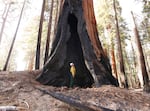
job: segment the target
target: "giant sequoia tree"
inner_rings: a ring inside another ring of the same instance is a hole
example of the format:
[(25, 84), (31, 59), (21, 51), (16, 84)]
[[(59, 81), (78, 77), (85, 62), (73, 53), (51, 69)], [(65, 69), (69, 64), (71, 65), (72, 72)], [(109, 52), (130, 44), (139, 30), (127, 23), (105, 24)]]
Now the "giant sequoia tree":
[(57, 27), (57, 31), (55, 36), (55, 40), (53, 41), (52, 50), (50, 55), (48, 59), (43, 68), (42, 73), (38, 76), (37, 80), (43, 84), (58, 86), (69, 86), (70, 76), (69, 77), (70, 72), (70, 68), (69, 64), (72, 62), (74, 63), (77, 71), (76, 74), (74, 83), (76, 86), (85, 87), (89, 87), (93, 85), (93, 84), (98, 87), (99, 86), (105, 84), (112, 84), (118, 86), (118, 83), (116, 79), (112, 76), (111, 69), (109, 62), (109, 60), (106, 55), (105, 55), (100, 42), (98, 38), (98, 33), (96, 27), (96, 23), (94, 13), (93, 4), (93, 0), (65, 0), (63, 4), (62, 10), (60, 14), (58, 23)]

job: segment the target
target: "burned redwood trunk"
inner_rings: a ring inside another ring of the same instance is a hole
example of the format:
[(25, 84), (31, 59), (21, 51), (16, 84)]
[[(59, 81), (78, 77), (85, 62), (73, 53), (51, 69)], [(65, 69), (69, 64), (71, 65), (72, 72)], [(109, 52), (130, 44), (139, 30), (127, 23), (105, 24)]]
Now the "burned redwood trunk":
[[(112, 76), (111, 71), (111, 70), (108, 58), (105, 56), (102, 48), (100, 43), (98, 39), (98, 36), (96, 28), (96, 23), (95, 21), (93, 8), (91, 6), (91, 10), (90, 11), (87, 7), (88, 5), (92, 6), (93, 0), (65, 0), (64, 2), (62, 11), (58, 21), (57, 32), (55, 38), (53, 42), (52, 50), (48, 60), (43, 68), (43, 70), (39, 77), (36, 79), (43, 84), (51, 85), (56, 86), (69, 86), (70, 76), (69, 77), (70, 72), (70, 68), (69, 64), (72, 62), (74, 63), (77, 71), (76, 73), (75, 80), (74, 82), (75, 86), (86, 87), (90, 87), (94, 84), (95, 86), (99, 86), (105, 84), (112, 84), (118, 86), (118, 83), (116, 79)], [(95, 23), (93, 25), (93, 21), (93, 18)], [(90, 14), (88, 17), (88, 13)]]

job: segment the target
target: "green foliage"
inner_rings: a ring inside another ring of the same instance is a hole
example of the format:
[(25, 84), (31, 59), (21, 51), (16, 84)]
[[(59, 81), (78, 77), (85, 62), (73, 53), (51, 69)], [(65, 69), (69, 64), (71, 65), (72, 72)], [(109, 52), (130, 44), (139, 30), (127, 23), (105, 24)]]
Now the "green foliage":
[(150, 1), (149, 0), (145, 0), (143, 3), (143, 21), (141, 23), (140, 28), (141, 36), (141, 40), (143, 48), (144, 53), (145, 55), (145, 59), (147, 67), (147, 70), (150, 78)]
[[(111, 0), (100, 0), (99, 3), (99, 5), (96, 5), (96, 8), (98, 9), (95, 9), (98, 27), (99, 35), (100, 35), (100, 39), (102, 43), (104, 48), (107, 49), (108, 52), (111, 52), (112, 47), (114, 47), (116, 53), (116, 44), (119, 44), (116, 41), (116, 27), (115, 16), (114, 12), (113, 1)], [(121, 41), (123, 57), (124, 61), (125, 70), (126, 74), (131, 72), (130, 69), (130, 67), (128, 55), (126, 51), (127, 43), (126, 41), (130, 39), (129, 32), (129, 30), (127, 24), (122, 16), (122, 8), (120, 7), (119, 0), (116, 0), (116, 8), (118, 21), (119, 25), (119, 29)], [(117, 64), (117, 69), (119, 68), (118, 64), (117, 60), (118, 62), (117, 55), (119, 54), (115, 54)], [(109, 54), (110, 56), (112, 55), (110, 54)], [(96, 4), (98, 4), (97, 2)], [(133, 60), (132, 61), (133, 63)]]
[(142, 38), (143, 40), (141, 41), (145, 42), (143, 44), (150, 42), (150, 1), (146, 1), (148, 2), (144, 3), (143, 12), (144, 19), (143, 20), (141, 23), (141, 27), (140, 25), (141, 28), (140, 28), (142, 31)]
[[(94, 1), (96, 2), (95, 9), (97, 22), (98, 30), (100, 36), (100, 40), (101, 40), (104, 47), (107, 48), (108, 48), (109, 45), (105, 45), (108, 44), (108, 37), (105, 36), (107, 36), (111, 37), (111, 40), (113, 40), (113, 42), (116, 37), (116, 27), (114, 13), (113, 4), (112, 0), (101, 0), (99, 1)], [(127, 25), (125, 21), (122, 17), (121, 14), (122, 10), (120, 6), (118, 1), (116, 2), (117, 12), (119, 23), (120, 33), (121, 39), (124, 45), (125, 45), (125, 44), (124, 40), (128, 38), (130, 36), (126, 33), (128, 33), (129, 29), (128, 30)], [(109, 35), (106, 35), (107, 31), (109, 31)]]

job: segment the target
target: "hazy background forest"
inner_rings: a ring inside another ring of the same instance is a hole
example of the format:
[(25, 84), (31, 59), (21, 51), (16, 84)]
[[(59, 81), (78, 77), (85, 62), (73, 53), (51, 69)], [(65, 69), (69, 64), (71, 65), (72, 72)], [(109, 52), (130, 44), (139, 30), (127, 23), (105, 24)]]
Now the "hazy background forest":
[[(7, 68), (8, 71), (31, 70), (35, 70), (35, 59), (36, 55), (37, 39), (39, 31), (39, 26), (43, 0), (0, 0), (0, 71), (4, 68), (13, 39), (14, 40), (14, 45), (12, 49), (12, 53), (11, 53)], [(133, 84), (136, 88), (138, 81), (138, 62), (136, 54), (137, 50), (134, 38), (134, 23), (132, 18), (131, 11), (133, 12), (140, 37), (140, 41), (142, 45), (147, 71), (150, 77), (150, 0), (116, 0), (116, 6), (117, 14), (119, 25), (120, 33), (122, 48), (123, 57), (125, 69), (125, 73), (127, 77), (129, 85), (132, 86)], [(116, 44), (118, 44), (116, 40), (116, 27), (114, 9), (113, 4), (113, 0), (94, 0), (95, 15), (97, 22), (97, 26), (100, 40), (107, 55), (110, 59), (112, 65), (112, 59), (116, 58), (115, 59), (116, 63), (116, 69), (118, 69), (118, 55), (117, 48)], [(59, 15), (60, 9), (60, 0), (54, 0), (54, 3), (52, 5), (51, 0), (46, 0), (46, 5), (44, 15), (43, 27), (42, 32), (40, 60), (40, 68), (42, 68), (44, 62), (46, 42), (48, 30), (49, 18), (53, 17), (51, 21), (50, 40), (50, 44), (52, 41), (56, 31), (57, 20)], [(51, 51), (51, 43), (49, 49)], [(19, 17), (21, 21), (19, 24)], [(18, 23), (19, 26), (17, 31)], [(14, 38), (16, 34), (15, 41)], [(50, 14), (52, 10), (52, 14)]]

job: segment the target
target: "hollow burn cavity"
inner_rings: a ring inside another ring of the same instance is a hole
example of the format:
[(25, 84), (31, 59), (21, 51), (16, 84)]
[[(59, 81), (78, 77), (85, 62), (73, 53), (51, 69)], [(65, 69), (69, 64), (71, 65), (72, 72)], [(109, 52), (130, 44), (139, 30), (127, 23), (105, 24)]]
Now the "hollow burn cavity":
[(70, 32), (71, 34), (69, 40), (67, 42), (67, 57), (66, 61), (67, 65), (67, 73), (70, 73), (70, 68), (69, 63), (73, 62), (75, 64), (76, 70), (76, 75), (74, 79), (74, 84), (75, 86), (84, 87), (91, 87), (93, 83), (93, 79), (90, 73), (85, 64), (84, 60), (83, 51), (81, 45), (81, 43), (77, 30), (78, 19), (73, 14), (69, 14), (68, 19), (68, 24), (70, 27)]

